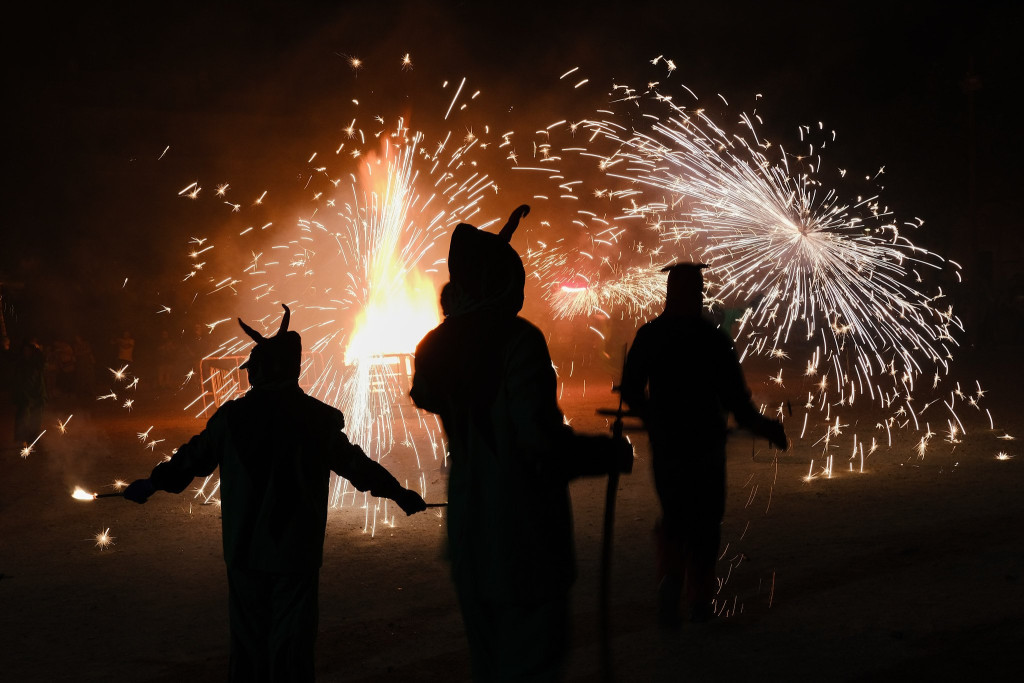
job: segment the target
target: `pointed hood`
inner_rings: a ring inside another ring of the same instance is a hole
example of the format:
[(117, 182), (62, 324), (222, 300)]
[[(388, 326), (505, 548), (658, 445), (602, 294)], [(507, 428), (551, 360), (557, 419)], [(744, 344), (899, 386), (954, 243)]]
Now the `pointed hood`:
[(486, 232), (466, 223), (460, 223), (453, 232), (448, 259), (450, 278), (442, 293), (442, 305), (445, 315), (456, 316), (479, 311), (490, 311), (516, 315), (522, 308), (524, 300), (525, 272), (522, 261), (509, 242), (521, 219), (529, 213), (529, 206), (521, 205), (513, 211), (507, 222), (498, 234)]

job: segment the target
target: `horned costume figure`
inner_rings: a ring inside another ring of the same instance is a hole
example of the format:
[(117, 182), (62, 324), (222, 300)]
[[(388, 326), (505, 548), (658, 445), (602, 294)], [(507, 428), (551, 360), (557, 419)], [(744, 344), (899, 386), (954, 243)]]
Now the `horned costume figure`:
[(357, 489), (396, 501), (408, 515), (426, 508), (420, 495), (404, 488), (385, 468), (365, 455), (360, 446), (350, 443), (343, 431), (344, 417), (339, 410), (305, 394), (298, 384), (301, 368), (301, 339), (297, 332), (288, 330), (291, 313), (286, 305), (279, 332), (267, 339), (239, 319), (240, 326), (256, 343), (243, 367), (247, 369), (251, 390), (238, 399), (223, 404), (208, 421), (205, 429), (179, 448), (169, 461), (159, 464), (148, 478), (134, 481), (123, 495), (141, 504), (157, 489), (180, 494), (196, 477), (210, 475), (219, 465), (224, 557), (228, 573), (231, 638), (230, 681), (313, 681), (319, 571), (322, 561), (331, 470), (349, 480)]
[(751, 395), (730, 338), (703, 315), (703, 264), (683, 263), (668, 267), (667, 295), (663, 314), (639, 328), (628, 354), (622, 385), (622, 396), (632, 410), (642, 415), (650, 437), (655, 484), (664, 514), (656, 530), (659, 558), (659, 618), (664, 626), (673, 627), (680, 622), (679, 605), (684, 584), (695, 622), (710, 619), (715, 586), (715, 567), (725, 506), (726, 482), (725, 452), (728, 414), (732, 412), (738, 424), (784, 450), (788, 442), (781, 423), (763, 416), (751, 402)]
[(468, 224), (459, 224), (453, 232), (448, 260), (450, 280), (441, 294), (445, 320), (423, 338), (417, 349), (411, 397), (418, 407), (440, 415), (447, 436), (451, 462), (449, 485), (448, 536), (452, 572), (469, 642), (475, 681), (556, 680), (561, 676), (568, 622), (568, 592), (575, 576), (571, 510), (567, 484), (575, 476), (607, 473), (611, 467), (630, 470), (633, 452), (627, 441), (577, 435), (566, 425), (556, 400), (556, 377), (542, 332), (518, 314), (524, 303), (525, 270), (509, 241), (520, 219), (530, 211), (525, 205), (516, 209), (499, 235), (484, 232)]

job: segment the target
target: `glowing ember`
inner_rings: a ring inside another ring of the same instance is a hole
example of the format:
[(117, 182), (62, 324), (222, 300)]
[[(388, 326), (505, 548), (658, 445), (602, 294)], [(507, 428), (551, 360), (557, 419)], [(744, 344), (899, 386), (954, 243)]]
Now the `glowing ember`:
[(73, 414), (68, 416), (68, 418), (62, 422), (58, 420), (58, 429), (61, 434), (65, 434), (67, 430), (67, 425), (72, 420)]
[(42, 437), (46, 432), (44, 429), (33, 441), (32, 443), (25, 446), (20, 450), (20, 455), (22, 458), (26, 458), (32, 453), (34, 448), (36, 444)]
[(106, 549), (109, 546), (114, 544), (113, 541), (114, 537), (109, 533), (110, 529), (108, 528), (103, 531), (95, 535), (95, 545), (102, 550)]

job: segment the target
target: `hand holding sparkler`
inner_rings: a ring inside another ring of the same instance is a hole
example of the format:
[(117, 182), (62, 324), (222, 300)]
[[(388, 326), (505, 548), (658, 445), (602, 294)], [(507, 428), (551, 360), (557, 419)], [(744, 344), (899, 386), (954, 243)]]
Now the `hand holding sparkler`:
[(763, 429), (761, 435), (765, 437), (774, 447), (781, 451), (786, 451), (788, 448), (788, 440), (782, 423), (776, 420), (772, 420), (767, 423)]
[(404, 489), (393, 499), (406, 514), (408, 516), (421, 511), (426, 510), (428, 506), (420, 495), (416, 492), (410, 489)]
[(153, 493), (157, 490), (149, 478), (136, 480), (129, 485), (124, 491), (122, 495), (126, 499), (143, 505)]

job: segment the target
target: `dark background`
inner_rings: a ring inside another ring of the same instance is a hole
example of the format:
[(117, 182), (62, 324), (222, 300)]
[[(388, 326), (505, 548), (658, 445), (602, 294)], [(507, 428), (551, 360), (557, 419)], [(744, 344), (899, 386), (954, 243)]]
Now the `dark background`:
[[(175, 191), (200, 179), (209, 193), (222, 178), (254, 195), (267, 188), (280, 195), (297, 186), (310, 150), (323, 149), (348, 123), (338, 105), (358, 94), (407, 102), (410, 109), (440, 111), (447, 103), (438, 82), (465, 76), (484, 91), (483, 100), (501, 122), (548, 121), (574, 105), (549, 88), (566, 69), (578, 65), (601, 93), (613, 82), (645, 82), (654, 56), (670, 56), (680, 67), (674, 76), (710, 103), (717, 92), (744, 111), (755, 105), (764, 119), (763, 132), (781, 141), (795, 141), (797, 125), (821, 122), (839, 134), (827, 162), (868, 175), (885, 166), (883, 201), (905, 216), (925, 219), (914, 241), (964, 264), (968, 282), (986, 282), (985, 292), (1015, 287), (1022, 271), (1017, 190), (1022, 182), (1018, 100), (1022, 9), (1015, 3), (963, 3), (953, 9), (936, 3), (665, 3), (640, 1), (620, 3), (508, 3), (486, 7), (474, 2), (302, 3), (268, 2), (187, 6), (178, 4), (96, 3), (69, 8), (41, 4), (18, 10), (7, 24), (3, 58), (8, 112), (0, 269), (10, 336), (68, 337), (80, 329), (103, 341), (116, 330), (142, 328), (180, 282), (179, 256), (186, 236), (202, 230)], [(395, 62), (388, 77), (373, 81), (347, 64), (353, 54), (370, 65)], [(402, 72), (396, 64), (407, 51), (415, 68)], [(266, 220), (290, 220), (268, 207)]]

